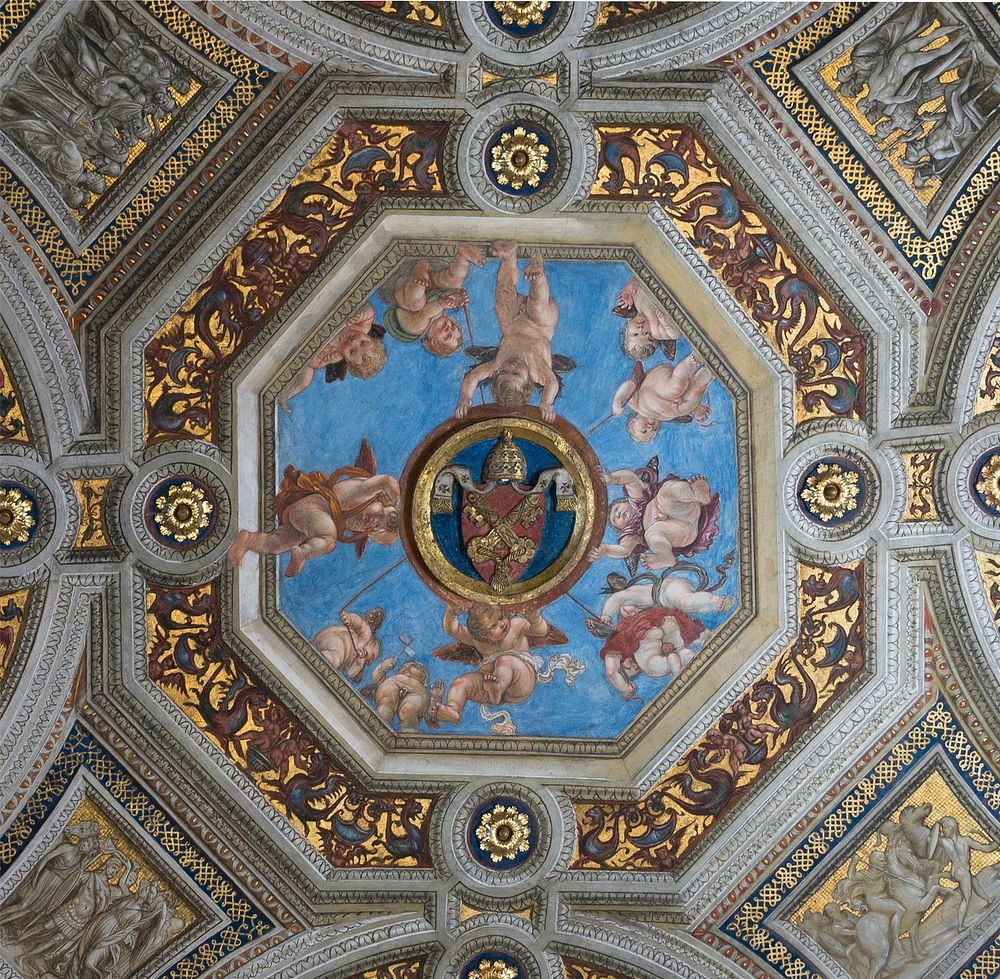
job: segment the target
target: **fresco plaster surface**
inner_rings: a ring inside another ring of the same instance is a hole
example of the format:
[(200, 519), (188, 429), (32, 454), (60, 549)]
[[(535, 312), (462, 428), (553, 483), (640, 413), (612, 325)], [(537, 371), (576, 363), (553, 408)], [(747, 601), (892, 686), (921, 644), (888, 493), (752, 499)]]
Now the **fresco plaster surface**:
[[(1000, 975), (1000, 710), (1000, 420), (996, 262), (996, 12), (990, 4), (306, 3), (10, 3), (0, 8), (0, 464), (0, 967), (20, 976), (323, 976), (335, 979), (644, 979), (664, 977)], [(74, 128), (55, 125), (65, 107), (11, 97), (11, 79), (44, 77), (82, 107)], [(681, 492), (641, 529), (612, 525), (627, 489)], [(629, 414), (640, 402), (665, 416), (646, 442)], [(148, 123), (150, 138), (117, 173), (115, 153)], [(657, 402), (621, 385), (676, 382)], [(50, 153), (20, 139), (27, 124), (48, 136)], [(142, 36), (131, 57), (112, 33)]]

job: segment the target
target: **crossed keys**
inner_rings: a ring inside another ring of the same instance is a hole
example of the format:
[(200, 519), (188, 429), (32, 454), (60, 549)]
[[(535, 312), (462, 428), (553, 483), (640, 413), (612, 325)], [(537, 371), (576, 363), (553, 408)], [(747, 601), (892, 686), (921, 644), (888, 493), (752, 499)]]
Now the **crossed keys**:
[(493, 562), (494, 570), (489, 581), (490, 586), (501, 594), (511, 587), (510, 567), (512, 563), (529, 564), (536, 552), (536, 545), (532, 538), (518, 534), (516, 527), (519, 522), (525, 529), (533, 526), (543, 514), (539, 493), (527, 495), (502, 518), (488, 503), (482, 494), (471, 493), (462, 512), (475, 527), (490, 526), (489, 532), (469, 540), (467, 547), (468, 558), (475, 563)]

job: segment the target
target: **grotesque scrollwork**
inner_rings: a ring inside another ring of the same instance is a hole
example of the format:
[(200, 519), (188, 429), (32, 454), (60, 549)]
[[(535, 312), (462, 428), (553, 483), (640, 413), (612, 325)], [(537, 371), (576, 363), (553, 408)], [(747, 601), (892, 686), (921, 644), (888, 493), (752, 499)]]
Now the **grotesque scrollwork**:
[(0, 680), (5, 676), (13, 660), (31, 592), (30, 588), (26, 588), (0, 594)]
[(426, 829), (434, 797), (395, 797), (367, 793), (266, 688), (221, 642), (217, 582), (194, 588), (147, 587), (149, 676), (223, 754), (257, 785), (266, 798), (301, 830), (311, 844), (336, 866), (424, 867), (429, 865)]
[(383, 195), (442, 193), (441, 154), (446, 125), (439, 123), (413, 125), (352, 122), (342, 127), (241, 241), (148, 344), (144, 359), (148, 441), (191, 436), (214, 440), (217, 426), (215, 393), (221, 372), (247, 342), (256, 336), (294, 290), (370, 206)]
[(859, 329), (846, 322), (775, 229), (718, 162), (698, 134), (688, 127), (643, 127), (599, 124), (600, 166), (591, 193), (591, 200), (657, 200), (749, 315), (760, 332), (785, 360), (795, 376), (798, 421), (826, 417), (865, 418), (865, 341)]
[(7, 441), (22, 443), (26, 443), (30, 441), (24, 412), (16, 386), (1, 353), (0, 356), (0, 443)]

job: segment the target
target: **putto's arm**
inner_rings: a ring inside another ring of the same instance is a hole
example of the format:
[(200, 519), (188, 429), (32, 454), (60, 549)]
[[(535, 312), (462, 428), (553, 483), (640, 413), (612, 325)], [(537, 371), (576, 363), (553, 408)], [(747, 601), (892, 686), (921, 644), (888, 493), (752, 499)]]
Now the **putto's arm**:
[(458, 642), (469, 644), (473, 644), (473, 638), (467, 627), (460, 622), (457, 611), (450, 606), (446, 606), (444, 615), (443, 628), (446, 633)]

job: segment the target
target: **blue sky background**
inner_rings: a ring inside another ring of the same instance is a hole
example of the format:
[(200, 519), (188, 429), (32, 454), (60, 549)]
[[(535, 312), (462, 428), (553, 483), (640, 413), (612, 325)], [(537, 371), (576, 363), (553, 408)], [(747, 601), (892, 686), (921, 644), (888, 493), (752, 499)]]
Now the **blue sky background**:
[[(425, 435), (453, 412), (464, 373), (473, 363), (461, 352), (449, 358), (432, 357), (420, 344), (401, 344), (386, 336), (388, 363), (373, 379), (326, 383), (320, 370), (309, 388), (291, 401), (292, 414), (277, 410), (278, 480), (285, 466), (328, 472), (353, 463), (362, 437), (374, 447), (379, 471), (399, 475), (410, 453)], [(620, 263), (551, 260), (545, 264), (550, 284), (561, 311), (552, 350), (575, 359), (578, 369), (568, 374), (554, 410), (585, 433), (609, 412), (613, 394), (633, 367), (618, 346), (623, 320), (610, 313), (631, 272)], [(661, 475), (708, 475), (711, 489), (721, 493), (721, 531), (711, 549), (692, 558), (714, 577), (714, 569), (736, 545), (738, 487), (732, 398), (717, 380), (708, 387), (714, 425), (704, 430), (696, 424), (665, 424), (651, 443), (636, 444), (626, 433), (624, 416), (610, 421), (590, 437), (592, 447), (606, 469), (637, 468), (658, 454)], [(529, 702), (506, 706), (522, 735), (582, 738), (618, 737), (644, 705), (625, 701), (607, 683), (599, 653), (602, 641), (588, 634), (583, 623), (585, 613), (565, 595), (544, 611), (544, 617), (569, 635), (570, 645), (539, 651), (542, 656), (567, 651), (587, 667), (570, 688), (559, 671), (551, 683), (539, 684)], [(296, 578), (279, 580), (279, 606), (286, 617), (310, 640), (323, 627), (336, 623), (345, 602), (403, 556), (402, 544), (387, 548), (372, 543), (359, 561), (350, 545), (339, 545), (333, 553), (310, 561)], [(383, 655), (402, 655), (401, 633), (409, 634), (415, 656), (429, 668), (431, 679), (446, 681), (474, 667), (438, 661), (431, 650), (450, 641), (442, 629), (443, 604), (404, 562), (350, 607), (359, 614), (378, 604), (387, 610), (380, 634)], [(477, 345), (499, 342), (493, 295), (499, 261), (490, 258), (483, 269), (472, 268), (465, 285), (470, 297), (469, 314)], [(623, 561), (606, 559), (593, 564), (571, 591), (584, 604), (599, 613), (607, 573), (627, 573)], [(489, 725), (470, 702), (459, 725), (444, 725), (439, 733), (490, 734)], [(636, 681), (638, 695), (648, 702), (665, 683), (641, 676)], [(699, 616), (708, 630), (719, 626), (732, 611)], [(738, 576), (734, 568), (720, 594), (738, 595)], [(691, 347), (683, 340), (678, 343), (677, 360), (687, 355)], [(375, 296), (371, 297), (380, 321), (386, 305)], [(664, 360), (658, 352), (644, 363), (647, 370)], [(604, 540), (616, 541), (616, 533), (608, 527)], [(281, 555), (278, 568), (283, 574), (288, 555)], [(611, 500), (621, 493), (613, 486)]]

